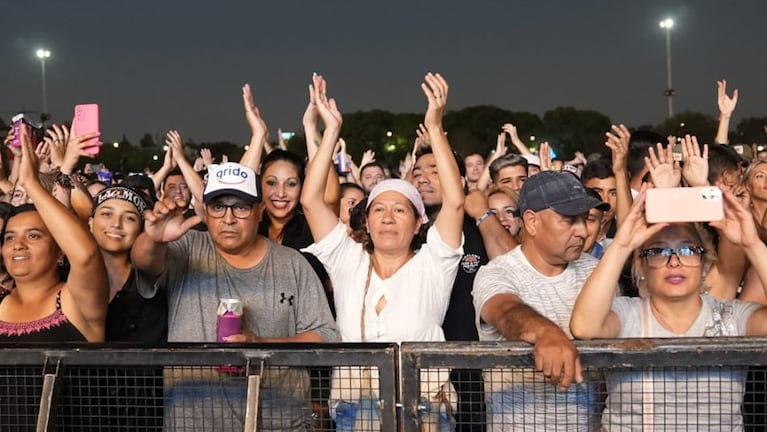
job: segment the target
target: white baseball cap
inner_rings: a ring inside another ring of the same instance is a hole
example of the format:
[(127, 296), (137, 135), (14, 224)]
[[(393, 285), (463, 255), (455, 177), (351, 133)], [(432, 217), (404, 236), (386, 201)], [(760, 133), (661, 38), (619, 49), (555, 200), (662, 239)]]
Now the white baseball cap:
[(239, 197), (251, 204), (255, 203), (259, 200), (258, 196), (255, 173), (251, 168), (234, 162), (230, 162), (222, 164), (216, 164), (208, 166), (208, 181), (203, 196), (203, 202), (208, 203), (214, 198), (225, 195), (231, 195)]

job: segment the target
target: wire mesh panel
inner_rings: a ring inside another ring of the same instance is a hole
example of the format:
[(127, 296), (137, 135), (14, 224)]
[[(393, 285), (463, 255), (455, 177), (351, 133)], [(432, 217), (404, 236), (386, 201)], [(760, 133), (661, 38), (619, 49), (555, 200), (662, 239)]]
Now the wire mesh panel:
[(0, 366), (0, 431), (28, 431), (36, 425), (43, 382), (43, 369), (42, 365), (38, 367), (10, 366)]
[[(767, 385), (767, 342), (762, 338), (646, 340), (577, 342), (583, 366), (583, 382), (572, 384), (565, 392), (532, 367), (533, 359), (531, 345), (518, 343), (428, 344), (403, 344), (401, 348), (401, 375), (403, 414), (400, 424), (405, 431), (435, 430), (425, 429), (424, 414), (429, 408), (423, 397), (423, 379), (431, 379), (422, 372), (435, 367), (448, 367), (456, 371), (469, 366), (480, 368), (484, 402), (484, 416), (478, 420), (475, 412), (461, 414), (462, 404), (453, 413), (453, 423), (440, 430), (535, 431), (682, 431), (725, 430), (767, 431)], [(462, 376), (464, 387), (473, 383), (469, 376)], [(475, 377), (473, 385), (480, 386)]]
[(243, 431), (246, 424), (256, 426), (249, 430), (312, 432), (337, 430), (335, 422), (331, 419), (328, 401), (333, 390), (332, 371), (336, 368), (375, 370), (380, 380), (372, 390), (379, 395), (377, 430), (395, 430), (396, 346), (389, 344), (369, 344), (361, 348), (357, 346), (327, 346), (327, 350), (308, 344), (301, 345), (273, 344), (266, 348), (205, 346), (180, 349), (114, 350), (86, 346), (76, 349), (47, 350), (0, 348), (0, 364), (21, 364), (17, 366), (0, 366), (0, 431), (35, 431), (43, 389), (44, 367), (24, 366), (24, 362), (45, 364), (51, 354), (61, 361), (57, 371), (50, 431)]

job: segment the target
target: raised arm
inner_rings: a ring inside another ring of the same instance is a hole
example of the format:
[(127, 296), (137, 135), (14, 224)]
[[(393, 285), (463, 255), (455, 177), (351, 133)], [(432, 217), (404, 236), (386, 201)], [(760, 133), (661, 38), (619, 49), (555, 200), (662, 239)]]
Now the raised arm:
[(242, 88), (242, 95), (244, 108), (246, 119), (250, 127), (252, 134), (248, 149), (243, 155), (239, 163), (247, 166), (259, 173), (260, 164), (264, 149), (267, 143), (268, 135), (267, 125), (261, 116), (260, 111), (253, 101), (250, 85), (246, 83)]
[(67, 295), (71, 297), (72, 310), (80, 315), (76, 317), (70, 317), (74, 322), (83, 324), (87, 338), (91, 340), (103, 338), (103, 329), (108, 300), (108, 286), (106, 270), (97, 244), (85, 225), (70, 211), (45, 190), (38, 177), (39, 164), (27, 132), (22, 130), (22, 159), (19, 175), (19, 184), (23, 186), (34, 203), (39, 214), (46, 227), (70, 263), (70, 272), (65, 285)]
[(434, 223), (444, 242), (451, 247), (456, 248), (462, 246), (462, 232), (464, 212), (463, 207), (465, 198), (458, 167), (444, 132), (442, 121), (448, 98), (448, 85), (446, 81), (441, 75), (429, 73), (425, 77), (426, 82), (421, 84), (422, 89), (428, 100), (428, 106), (424, 121), (425, 126), (429, 134), (429, 138), (435, 159), (438, 175), (442, 188), (443, 199), (441, 208)]
[(513, 124), (507, 123), (502, 126), (502, 130), (510, 136), (512, 143), (521, 155), (532, 154), (529, 149), (519, 137), (517, 128)]
[(574, 337), (579, 339), (614, 338), (619, 334), (621, 323), (617, 316), (611, 309), (623, 266), (634, 250), (639, 247), (648, 239), (667, 225), (663, 224), (646, 225), (644, 213), (645, 186), (637, 198), (625, 220), (618, 230), (614, 239), (585, 283), (576, 300), (570, 320), (570, 330)]
[(498, 133), (495, 149), (485, 164), (484, 169), (477, 183), (477, 188), (479, 191), (483, 191), (487, 188), (491, 181), (490, 172), (490, 166), (494, 161), (507, 153), (506, 139), (505, 132)]
[(719, 120), (717, 132), (714, 142), (717, 144), (728, 144), (729, 142), (728, 136), (730, 120), (738, 101), (738, 90), (735, 89), (731, 98), (726, 94), (726, 80), (717, 81), (717, 101), (719, 109)]
[(301, 204), (315, 243), (321, 241), (338, 223), (339, 219), (332, 206), (327, 203), (324, 198), (324, 193), (328, 178), (328, 173), (332, 166), (332, 159), (342, 123), (342, 117), (336, 105), (335, 100), (326, 96), (326, 81), (320, 76), (315, 75), (310, 89), (313, 93), (313, 98), (316, 102), (319, 114), (325, 124), (325, 130), (316, 154), (307, 166), (305, 178), (301, 196)]
[(176, 166), (175, 160), (173, 156), (172, 148), (168, 147), (164, 157), (163, 164), (151, 177), (156, 191), (158, 191), (158, 195), (162, 196), (162, 184), (169, 174)]
[(616, 180), (616, 219), (617, 227), (620, 227), (630, 211), (633, 202), (627, 166), (628, 147), (631, 135), (628, 129), (624, 124), (612, 125), (612, 133), (607, 131), (606, 135), (607, 139), (605, 145), (611, 150), (612, 167)]
[(465, 212), (477, 222), (481, 237), (489, 259), (491, 260), (513, 249), (518, 243), (510, 233), (506, 230), (497, 217), (484, 217), (490, 210), (488, 204), (488, 200), (483, 191), (476, 190), (469, 193), (465, 198)]
[(192, 195), (195, 199), (197, 205), (202, 205), (203, 199), (202, 197), (204, 188), (203, 180), (188, 161), (185, 156), (184, 148), (182, 139), (178, 131), (172, 130), (167, 133), (165, 142), (172, 151), (172, 156), (176, 164), (179, 168), (187, 184)]

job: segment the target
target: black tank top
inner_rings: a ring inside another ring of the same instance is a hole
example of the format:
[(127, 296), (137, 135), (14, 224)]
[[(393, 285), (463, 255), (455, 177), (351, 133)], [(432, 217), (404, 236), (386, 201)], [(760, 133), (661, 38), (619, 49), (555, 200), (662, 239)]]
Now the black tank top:
[[(17, 323), (7, 322), (0, 320), (0, 342), (87, 342), (86, 338), (68, 319), (63, 313), (61, 309), (61, 290), (59, 290), (56, 299), (56, 310), (50, 315), (38, 320), (27, 322)], [(11, 292), (5, 291), (0, 294), (0, 303)]]

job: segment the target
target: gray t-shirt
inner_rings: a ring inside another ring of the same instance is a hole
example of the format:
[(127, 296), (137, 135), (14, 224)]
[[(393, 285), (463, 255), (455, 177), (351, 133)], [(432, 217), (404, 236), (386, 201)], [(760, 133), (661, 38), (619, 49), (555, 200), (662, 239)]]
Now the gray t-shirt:
[[(663, 368), (655, 370), (633, 370), (607, 373), (608, 396), (603, 417), (604, 427), (612, 431), (643, 431), (643, 422), (654, 423), (654, 431), (743, 430), (741, 409), (746, 375), (745, 368), (721, 367), (699, 368)], [(620, 338), (654, 337), (659, 338), (745, 336), (748, 319), (760, 305), (736, 300), (719, 301), (707, 295), (701, 295), (703, 303), (700, 314), (685, 334), (675, 334), (662, 327), (650, 310), (649, 299), (618, 297), (613, 301), (612, 309), (621, 322)], [(643, 332), (644, 315), (649, 317), (649, 334)]]
[(287, 337), (309, 331), (317, 332), (327, 343), (341, 340), (320, 281), (307, 261), (299, 252), (264, 239), (267, 243), (267, 253), (257, 265), (246, 269), (233, 268), (216, 251), (211, 238), (207, 232), (189, 231), (180, 239), (169, 244), (166, 271), (162, 279), (167, 290), (169, 306), (169, 342), (216, 342), (217, 309), (220, 298), (233, 298), (242, 300), (244, 311), (242, 322), (242, 330), (264, 337)]
[[(593, 379), (588, 379), (582, 384), (573, 383), (566, 392), (562, 392), (550, 384), (543, 374), (532, 369), (498, 369), (484, 370), (485, 388), (489, 430), (500, 431), (576, 430), (581, 431), (595, 430), (598, 426), (598, 415), (596, 405), (596, 396)], [(554, 276), (546, 276), (534, 269), (519, 246), (492, 260), (478, 271), (472, 292), (476, 314), (476, 323), (481, 341), (502, 341), (506, 339), (498, 329), (481, 321), (480, 314), (485, 303), (495, 295), (508, 293), (516, 295), (526, 304), (543, 316), (556, 324), (570, 337), (569, 322), (575, 300), (586, 280), (599, 260), (585, 253), (569, 264), (561, 274)]]
[[(339, 341), (340, 337), (320, 281), (307, 261), (298, 251), (267, 241), (267, 252), (261, 261), (251, 268), (241, 269), (232, 267), (216, 251), (209, 232), (188, 231), (181, 239), (169, 244), (166, 259), (166, 270), (159, 280), (167, 291), (169, 308), (169, 342), (216, 342), (217, 305), (220, 298), (237, 298), (243, 302), (242, 332), (250, 332), (262, 337), (290, 337), (302, 332), (315, 331), (327, 342)], [(166, 393), (170, 402), (166, 406), (166, 426), (170, 431), (191, 425), (230, 430), (225, 424), (233, 423), (231, 430), (242, 430), (245, 379), (240, 377), (220, 376), (214, 368), (207, 375), (192, 371), (188, 377), (181, 371), (173, 371), (172, 378), (166, 371)], [(305, 423), (311, 415), (309, 404), (309, 378), (305, 369), (266, 368), (261, 385), (260, 430), (305, 430)], [(225, 399), (227, 403), (218, 403), (212, 409), (209, 400), (217, 400)]]

